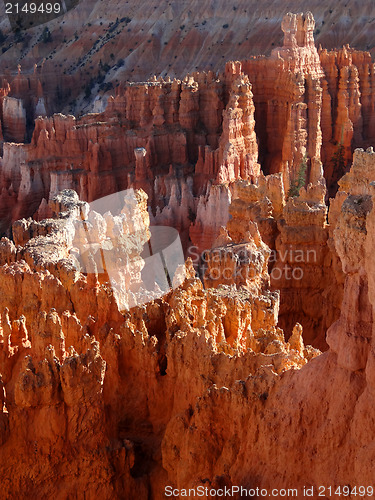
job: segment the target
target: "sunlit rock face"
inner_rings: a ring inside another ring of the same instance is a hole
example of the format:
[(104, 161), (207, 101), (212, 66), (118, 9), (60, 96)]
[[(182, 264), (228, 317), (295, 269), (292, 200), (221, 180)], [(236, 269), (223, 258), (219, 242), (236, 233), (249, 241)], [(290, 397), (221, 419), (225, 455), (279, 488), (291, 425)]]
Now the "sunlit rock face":
[[(373, 327), (374, 287), (374, 206), (375, 164), (373, 148), (353, 150), (372, 141), (373, 64), (368, 54), (345, 47), (337, 52), (315, 48), (313, 33), (321, 21), (310, 13), (286, 15), (277, 20), (280, 39), (268, 57), (243, 58), (241, 51), (217, 73), (209, 69), (184, 76), (137, 78), (140, 82), (123, 82), (112, 94), (96, 98), (96, 112), (78, 117), (51, 112), (70, 86), (83, 86), (73, 69), (64, 80), (64, 89), (44, 85), (43, 67), (2, 81), (0, 91), (1, 111), (0, 214), (3, 237), (0, 242), (0, 475), (4, 498), (53, 498), (76, 498), (82, 490), (87, 498), (163, 499), (167, 485), (180, 489), (194, 487), (299, 488), (300, 495), (306, 485), (318, 492), (318, 485), (372, 485), (374, 456), (372, 415), (374, 391)], [(123, 18), (111, 24), (112, 32), (126, 25), (133, 31), (137, 19)], [(224, 6), (237, 16), (246, 5)], [(201, 41), (196, 35), (189, 46), (192, 54)], [(156, 48), (159, 35), (155, 34), (149, 45)], [(86, 7), (79, 5), (74, 15), (78, 18)], [(174, 22), (173, 7), (167, 21)], [(31, 137), (28, 126), (36, 123)]]
[[(135, 261), (135, 253), (143, 262), (142, 245), (150, 236), (146, 197), (143, 191), (136, 191), (134, 207), (126, 197), (119, 216), (108, 211), (104, 216), (94, 210), (99, 205), (83, 203), (73, 190), (65, 190), (54, 197), (49, 206), (51, 218), (38, 222), (31, 219), (16, 221), (13, 226), (14, 243), (5, 237), (0, 241), (0, 323), (1, 327), (0, 362), (1, 379), (0, 452), (12, 465), (12, 478), (8, 477), (9, 466), (0, 468), (7, 495), (19, 495), (25, 485), (32, 462), (38, 480), (31, 488), (31, 495), (48, 495), (55, 487), (55, 480), (45, 474), (45, 462), (54, 467), (59, 462), (67, 477), (80, 468), (83, 460), (87, 461), (87, 472), (63, 488), (70, 497), (78, 487), (85, 487), (94, 498), (98, 491), (119, 499), (125, 490), (129, 498), (147, 498), (150, 488), (156, 498), (163, 498), (165, 486), (176, 479), (168, 470), (174, 463), (169, 457), (170, 435), (169, 426), (197, 400), (214, 387), (230, 387), (254, 374), (254, 391), (260, 390), (256, 381), (263, 371), (276, 380), (289, 370), (301, 368), (320, 353), (310, 346), (304, 346), (301, 325), (296, 325), (292, 338), (286, 343), (282, 329), (277, 327), (279, 294), (270, 292), (266, 261), (268, 251), (257, 232), (247, 233), (248, 244), (259, 258), (252, 286), (238, 287), (225, 284), (205, 289), (188, 260), (183, 274), (178, 270), (170, 290), (154, 298), (150, 292), (148, 299), (125, 311), (111, 280), (111, 258)], [(142, 275), (142, 266), (123, 266), (127, 292), (136, 294), (146, 281)], [(144, 454), (158, 456), (142, 473), (136, 463), (144, 464)], [(96, 245), (101, 247), (106, 269), (98, 269)], [(121, 233), (119, 247), (109, 249), (105, 242), (115, 240), (116, 233)], [(33, 446), (38, 446), (40, 461), (35, 462)], [(106, 475), (92, 473), (102, 467), (108, 468)], [(17, 467), (22, 454), (23, 466)]]

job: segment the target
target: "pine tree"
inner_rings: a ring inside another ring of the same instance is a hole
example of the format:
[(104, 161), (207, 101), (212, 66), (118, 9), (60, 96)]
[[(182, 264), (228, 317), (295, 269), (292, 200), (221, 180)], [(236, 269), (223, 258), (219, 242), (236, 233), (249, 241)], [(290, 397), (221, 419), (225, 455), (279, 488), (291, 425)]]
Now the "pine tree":
[(336, 150), (331, 159), (331, 162), (333, 166), (333, 171), (334, 173), (339, 175), (339, 176), (343, 175), (344, 172), (346, 167), (346, 163), (344, 153), (345, 155), (345, 148), (343, 144), (344, 140), (344, 127), (342, 127), (341, 134), (341, 138)]
[(344, 155), (345, 150), (344, 145), (340, 142), (338, 145), (337, 149), (333, 155), (331, 159), (331, 161), (333, 165), (333, 172), (341, 173), (341, 175), (344, 171), (346, 166), (346, 163)]
[(48, 43), (52, 41), (52, 36), (50, 31), (48, 27), (45, 27), (42, 34), (42, 39), (43, 43)]
[(305, 154), (301, 162), (301, 164), (299, 168), (297, 176), (292, 182), (288, 193), (288, 197), (298, 197), (299, 195), (299, 191), (301, 187), (305, 186), (306, 181), (307, 165), (307, 155)]

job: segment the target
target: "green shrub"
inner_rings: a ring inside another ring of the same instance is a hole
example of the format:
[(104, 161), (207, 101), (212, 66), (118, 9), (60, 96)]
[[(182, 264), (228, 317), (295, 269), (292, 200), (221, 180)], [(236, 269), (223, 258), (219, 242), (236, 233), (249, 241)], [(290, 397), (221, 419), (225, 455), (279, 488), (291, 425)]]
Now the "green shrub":
[(288, 193), (288, 197), (298, 197), (299, 195), (299, 191), (301, 187), (305, 186), (306, 181), (307, 165), (307, 155), (305, 154), (301, 162), (296, 178), (295, 177), (291, 183), (290, 188)]

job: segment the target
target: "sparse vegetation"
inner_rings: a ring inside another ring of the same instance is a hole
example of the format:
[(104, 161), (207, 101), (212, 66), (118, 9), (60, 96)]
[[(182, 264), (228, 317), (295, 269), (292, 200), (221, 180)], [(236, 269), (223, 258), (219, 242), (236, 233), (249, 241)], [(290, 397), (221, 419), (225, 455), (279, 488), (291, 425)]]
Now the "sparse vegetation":
[(196, 219), (196, 215), (193, 210), (192, 210), (190, 206), (188, 209), (188, 219), (193, 223), (194, 223)]
[(21, 29), (17, 27), (15, 30), (15, 42), (18, 43), (23, 42), (24, 38), (24, 34), (21, 30)]
[(290, 188), (288, 193), (288, 197), (298, 197), (299, 195), (299, 190), (304, 186), (306, 182), (307, 164), (307, 155), (305, 154), (302, 160), (296, 177), (291, 183)]
[(58, 84), (55, 91), (55, 93), (57, 102), (60, 103), (64, 100), (63, 99), (64, 96), (61, 88)]
[(95, 85), (95, 81), (92, 77), (90, 81), (85, 88), (85, 98), (87, 98), (88, 99), (91, 95), (92, 89)]
[(331, 159), (331, 162), (333, 166), (333, 172), (342, 172), (344, 171), (346, 167), (346, 163), (344, 155), (345, 151), (344, 145), (343, 145), (342, 141), (340, 141), (337, 146), (337, 148)]
[(113, 89), (114, 87), (112, 82), (106, 82), (99, 86), (99, 90), (106, 92)]
[(99, 65), (99, 69), (105, 73), (107, 73), (111, 68), (108, 63), (104, 63), (103, 65), (102, 60), (100, 60)]

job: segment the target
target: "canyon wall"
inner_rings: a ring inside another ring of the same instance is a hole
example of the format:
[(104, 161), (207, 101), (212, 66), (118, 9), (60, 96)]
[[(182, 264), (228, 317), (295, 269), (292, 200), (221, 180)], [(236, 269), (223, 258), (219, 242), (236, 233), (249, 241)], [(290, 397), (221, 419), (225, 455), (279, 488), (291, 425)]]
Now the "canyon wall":
[[(48, 200), (51, 184), (55, 193), (68, 186), (74, 187), (84, 199), (90, 200), (133, 182), (147, 192), (154, 210), (163, 209), (172, 193), (171, 188), (163, 187), (163, 177), (168, 173), (182, 179), (193, 178), (195, 205), (189, 202), (189, 208), (198, 219), (197, 226), (191, 230), (192, 237), (200, 232), (201, 217), (197, 213), (199, 198), (207, 205), (209, 197), (206, 186), (210, 183), (230, 183), (239, 178), (255, 180), (259, 173), (258, 155), (264, 174), (282, 172), (285, 192), (303, 177), (306, 183), (315, 182), (321, 177), (322, 163), (329, 196), (335, 195), (338, 180), (348, 169), (355, 147), (369, 147), (374, 139), (372, 119), (373, 101), (372, 77), (373, 65), (369, 53), (353, 50), (347, 46), (338, 51), (316, 50), (314, 43), (315, 22), (311, 13), (285, 15), (282, 24), (284, 38), (283, 47), (273, 48), (270, 57), (260, 56), (238, 62), (228, 62), (223, 73), (193, 73), (182, 81), (154, 77), (148, 82), (119, 85), (103, 113), (89, 114), (76, 121), (61, 117), (61, 124), (56, 123), (60, 116), (36, 122), (30, 148), (26, 146), (26, 161), (38, 165), (45, 188), (34, 197)], [(33, 75), (27, 77), (19, 68), (17, 76), (3, 79), (3, 137), (16, 143), (30, 133), (30, 125), (38, 113), (43, 115), (55, 109), (50, 89), (43, 85), (44, 65), (35, 67)], [(145, 158), (137, 167), (133, 150), (141, 146), (146, 150)], [(18, 193), (18, 183), (7, 177), (1, 185)], [(175, 188), (177, 198), (191, 189), (192, 181), (187, 186)], [(52, 136), (54, 127), (67, 129), (56, 139)], [(72, 145), (68, 152), (63, 136), (69, 132)], [(182, 231), (189, 237), (189, 221), (184, 221)], [(177, 207), (171, 207), (175, 220), (180, 219)], [(110, 141), (105, 138), (110, 129), (116, 138)], [(222, 219), (211, 230), (217, 235)], [(158, 183), (157, 194), (152, 192), (156, 177)], [(126, 146), (118, 144), (124, 132)], [(12, 220), (26, 214), (23, 208)], [(17, 205), (24, 204), (23, 193)], [(22, 183), (33, 186), (32, 179)], [(14, 176), (20, 177), (20, 166)], [(13, 153), (5, 151), (6, 159)], [(91, 180), (85, 179), (89, 170)], [(52, 145), (55, 140), (64, 144)], [(75, 86), (73, 81), (67, 87)]]
[(325, 76), (322, 81), (323, 95), (322, 124), (323, 139), (322, 160), (325, 166), (325, 173), (330, 194), (334, 194), (337, 187), (337, 182), (348, 169), (352, 158), (354, 149), (360, 147), (366, 148), (372, 145), (375, 139), (373, 118), (374, 112), (374, 96), (373, 83), (374, 66), (369, 52), (361, 52), (346, 46), (340, 50), (334, 51), (320, 50), (320, 59), (324, 70)]
[[(286, 15), (282, 23), (284, 45), (273, 50), (270, 58), (260, 57), (240, 62), (228, 62), (222, 74), (195, 72), (182, 80), (152, 77), (148, 82), (120, 84), (103, 113), (92, 113), (79, 118), (61, 114), (37, 118), (30, 144), (4, 143), (0, 177), (1, 188), (0, 211), (3, 232), (7, 231), (12, 221), (35, 214), (37, 220), (49, 216), (48, 202), (60, 189), (74, 188), (82, 199), (90, 201), (127, 188), (143, 189), (148, 196), (151, 224), (172, 226), (178, 230), (186, 253), (204, 273), (203, 252), (211, 248), (229, 220), (231, 202), (233, 210), (241, 195), (244, 209), (257, 222), (261, 236), (272, 251), (269, 267), (273, 289), (281, 289), (280, 320), (288, 338), (296, 321), (303, 325), (305, 339), (323, 349), (327, 347), (324, 338), (326, 329), (338, 317), (342, 294), (342, 278), (338, 264), (336, 273), (328, 268), (338, 259), (328, 237), (328, 227), (324, 221), (326, 209), (321, 194), (324, 174), (329, 187), (336, 185), (335, 176), (329, 169), (329, 162), (322, 165), (325, 147), (333, 146), (335, 131), (339, 127), (326, 120), (335, 110), (335, 100), (327, 98), (330, 69), (325, 70), (323, 51), (319, 54), (314, 44), (314, 18), (309, 14)], [(26, 111), (26, 121), (33, 109), (49, 109), (50, 103), (41, 83), (43, 69), (36, 68), (31, 80), (20, 72), (10, 84), (4, 82), (4, 97)], [(350, 123), (363, 124), (359, 115), (361, 93), (356, 86), (347, 101), (354, 106), (345, 122), (351, 131)], [(302, 280), (289, 279), (288, 269), (295, 266), (296, 255), (306, 261), (308, 251), (314, 252), (314, 262), (308, 262)], [(3, 118), (3, 129), (16, 135), (25, 133), (14, 111)], [(345, 136), (346, 151), (350, 154), (353, 141), (350, 135)], [(308, 196), (292, 201), (304, 185)], [(311, 210), (317, 213), (317, 221), (309, 229)], [(280, 176), (263, 179), (260, 164), (264, 173), (276, 173)], [(322, 261), (325, 279), (316, 280)], [(282, 188), (282, 200), (275, 200), (275, 190)], [(318, 305), (321, 293), (326, 298), (323, 309)], [(242, 190), (240, 181), (247, 181), (249, 187)], [(341, 162), (337, 175), (346, 171)], [(334, 298), (334, 287), (341, 291)], [(343, 100), (339, 109), (346, 109)]]
[(314, 42), (313, 33), (315, 22), (311, 12), (306, 15), (287, 14), (281, 26), (284, 33), (284, 46), (273, 50), (270, 58), (260, 57), (250, 59), (242, 62), (243, 70), (253, 84), (256, 130), (260, 143), (260, 160), (265, 173), (283, 172), (285, 185), (286, 191), (296, 179), (303, 160), (308, 158), (311, 163), (310, 171), (307, 176), (310, 181), (314, 180), (316, 162), (320, 161), (322, 137), (320, 123), (322, 95), (320, 81), (324, 74)]
[[(332, 210), (330, 236), (346, 276), (343, 305), (339, 319), (328, 329), (329, 351), (322, 354), (302, 342), (302, 326), (295, 325), (288, 343), (278, 324), (279, 293), (270, 290), (269, 249), (263, 242), (256, 222), (240, 216), (240, 200), (232, 206), (232, 219), (216, 241), (216, 249), (207, 260), (206, 290), (188, 261), (184, 282), (159, 299), (120, 313), (115, 298), (95, 270), (82, 274), (70, 252), (82, 217), (93, 226), (88, 230), (105, 238), (113, 216), (106, 214), (106, 226), (74, 192), (67, 190), (50, 201), (51, 218), (43, 221), (21, 220), (13, 225), (14, 241), (1, 239), (1, 349), (2, 399), (0, 453), (4, 455), (0, 468), (4, 494), (15, 499), (27, 488), (30, 496), (50, 496), (57, 486), (61, 495), (70, 496), (84, 488), (88, 497), (139, 498), (164, 498), (166, 484), (178, 488), (241, 486), (248, 488), (302, 488), (307, 485), (316, 489), (321, 485), (371, 484), (373, 461), (371, 411), (372, 404), (373, 256), (375, 159), (373, 151), (357, 150), (351, 171), (343, 180)], [(238, 194), (267, 189), (272, 193), (273, 215), (296, 214), (296, 201), (283, 204), (280, 174), (259, 180), (259, 188), (240, 180)], [(311, 186), (298, 202), (309, 204), (312, 222), (323, 218), (323, 189)], [(136, 193), (143, 224), (149, 225), (144, 191)], [(234, 281), (223, 275), (220, 283), (213, 271), (231, 267)], [(242, 282), (239, 269), (252, 270)], [(261, 227), (267, 226), (264, 210)], [(332, 447), (341, 455), (339, 463)]]
[[(292, 368), (299, 369), (320, 352), (304, 345), (299, 324), (289, 342), (285, 342), (282, 330), (277, 325), (279, 294), (270, 291), (267, 268), (268, 250), (254, 231), (247, 244), (262, 265), (256, 268), (250, 288), (240, 291), (226, 285), (205, 290), (188, 261), (182, 284), (159, 299), (120, 313), (114, 295), (95, 269), (82, 274), (74, 259), (77, 237), (81, 239), (82, 216), (89, 226), (87, 236), (103, 245), (118, 217), (107, 213), (104, 221), (69, 189), (55, 197), (50, 204), (52, 218), (40, 222), (22, 219), (13, 225), (14, 243), (4, 237), (1, 241), (1, 334), (0, 353), (2, 401), (0, 434), (1, 476), (4, 495), (11, 498), (21, 497), (26, 487), (30, 496), (51, 496), (57, 487), (60, 496), (69, 497), (84, 489), (87, 497), (164, 498), (164, 486), (176, 480), (168, 470), (173, 461), (169, 457), (169, 433), (165, 434), (168, 424), (181, 416), (195, 413), (195, 402), (213, 387), (230, 387), (254, 373), (255, 379), (272, 368), (277, 378)], [(142, 219), (134, 220), (134, 231), (141, 220), (148, 227), (148, 217), (144, 192), (137, 192), (137, 198)], [(132, 248), (124, 240), (123, 252)]]
[[(372, 410), (374, 403), (373, 313), (375, 288), (373, 267), (375, 158), (374, 149), (356, 149), (349, 172), (354, 147), (373, 141), (373, 64), (368, 54), (345, 47), (337, 52), (315, 49), (313, 16), (288, 14), (282, 20), (283, 46), (273, 49), (271, 56), (228, 62), (222, 74), (195, 71), (182, 80), (165, 77), (119, 85), (104, 111), (80, 116), (57, 114), (37, 118), (30, 143), (24, 143), (36, 114), (45, 115), (53, 109), (55, 79), (46, 87), (36, 67), (32, 79), (20, 73), (2, 83), (0, 112), (3, 150), (0, 166), (0, 214), (3, 237), (0, 242), (0, 476), (4, 498), (23, 498), (78, 497), (82, 491), (87, 498), (163, 499), (166, 484), (179, 488), (206, 487), (291, 488), (352, 485), (372, 485), (374, 459)], [(145, 265), (153, 226), (171, 226), (178, 230), (185, 253), (191, 257), (168, 278)], [(95, 201), (105, 196), (134, 188), (137, 214), (130, 211), (125, 198), (117, 214), (106, 205), (103, 214), (95, 210)], [(111, 24), (112, 31), (132, 25), (126, 17)], [(74, 19), (86, 5), (67, 15)]]
[[(21, 64), (27, 74), (32, 74), (34, 65), (43, 66), (42, 84), (45, 92), (58, 107), (50, 109), (50, 113), (57, 112), (69, 113), (90, 111), (97, 94), (108, 96), (112, 87), (123, 81), (144, 81), (155, 75), (178, 77), (197, 70), (223, 71), (226, 61), (237, 59), (241, 60), (253, 55), (268, 54), (283, 41), (279, 27), (287, 11), (296, 12), (311, 10), (316, 20), (315, 35), (318, 44), (329, 49), (336, 49), (349, 43), (361, 50), (370, 50), (374, 55), (374, 5), (368, 0), (359, 5), (357, 0), (348, 0), (343, 4), (329, 4), (320, 0), (303, 1), (299, 0), (267, 0), (260, 2), (253, 0), (218, 0), (215, 6), (205, 0), (191, 4), (183, 3), (161, 4), (155, 0), (150, 0), (146, 6), (132, 0), (121, 4), (121, 16), (117, 0), (110, 0), (104, 4), (98, 0), (87, 0), (47, 25), (51, 35), (48, 39), (42, 35), (45, 26), (37, 26), (21, 33), (13, 33), (10, 29), (4, 6), (0, 5), (2, 38), (2, 50), (0, 54), (0, 73), (17, 75), (17, 65)], [(68, 86), (71, 93), (65, 93)]]
[[(373, 453), (371, 408), (373, 404), (373, 299), (373, 206), (374, 152), (357, 151), (354, 157), (354, 164), (341, 191), (341, 208), (338, 208), (333, 237), (334, 245), (346, 275), (343, 304), (340, 317), (329, 329), (327, 338), (330, 350), (296, 371), (289, 371), (280, 379), (271, 370), (262, 372), (230, 387), (209, 389), (197, 403), (192, 414), (173, 420), (169, 423), (163, 443), (163, 463), (178, 488), (194, 485), (223, 486), (240, 485), (246, 488), (297, 488), (301, 497), (305, 485), (314, 488), (313, 498), (323, 491), (318, 485), (333, 485), (342, 487), (348, 484), (371, 484)], [(205, 441), (212, 444), (208, 448), (204, 446)], [(182, 432), (188, 426), (189, 432)], [(223, 422), (231, 422), (230, 427)]]
[[(244, 209), (258, 222), (260, 234), (272, 251), (269, 267), (272, 287), (281, 290), (280, 322), (288, 338), (296, 321), (303, 325), (305, 339), (322, 349), (326, 348), (325, 331), (338, 317), (342, 297), (343, 277), (325, 218), (325, 204), (337, 189), (337, 180), (347, 171), (354, 147), (372, 141), (372, 63), (369, 54), (347, 48), (334, 52), (314, 48), (314, 18), (308, 14), (286, 15), (281, 25), (284, 35), (283, 47), (273, 49), (270, 58), (258, 57), (239, 62), (228, 62), (222, 75), (211, 72), (191, 74), (182, 80), (154, 78), (147, 82), (120, 85), (103, 112), (85, 115), (80, 118), (58, 114), (37, 118), (30, 144), (6, 142), (9, 137), (20, 140), (28, 133), (27, 123), (38, 110), (48, 112), (50, 102), (41, 82), (44, 68), (36, 68), (32, 77), (26, 77), (20, 70), (15, 78), (3, 81), (2, 100), (2, 124), (4, 139), (0, 178), (1, 185), (0, 206), (3, 233), (8, 231), (12, 221), (35, 214), (40, 220), (48, 215), (48, 200), (61, 189), (74, 188), (82, 199), (90, 201), (127, 188), (143, 189), (148, 196), (152, 224), (173, 226), (179, 231), (186, 254), (192, 257), (196, 268), (202, 265), (202, 252), (211, 248), (230, 217), (230, 204), (235, 209), (236, 199), (243, 195)], [(284, 193), (283, 207), (273, 208), (273, 181), (262, 181), (260, 163), (263, 173), (279, 173)], [(254, 199), (238, 187), (241, 179), (259, 188)], [(293, 268), (304, 274), (301, 280), (290, 279), (289, 272)], [(322, 198), (323, 174), (329, 192)], [(300, 266), (295, 262), (297, 258), (305, 262)], [(320, 307), (320, 296), (324, 297), (324, 306)], [(316, 213), (316, 221), (311, 218), (311, 212)], [(263, 195), (269, 202), (260, 202)]]
[[(262, 240), (267, 244), (270, 252), (268, 263), (271, 289), (280, 291), (279, 326), (284, 330), (286, 338), (292, 335), (293, 328), (297, 320), (303, 327), (303, 336), (305, 341), (322, 350), (328, 349), (325, 339), (327, 328), (340, 317), (345, 277), (333, 241), (332, 233), (335, 227), (336, 200), (332, 200), (329, 215), (330, 224), (327, 223), (328, 208), (325, 204), (326, 189), (323, 177), (319, 182), (300, 189), (299, 197), (286, 197), (282, 180), (282, 173), (266, 176), (260, 175), (254, 183), (247, 181), (236, 181), (232, 187), (232, 199), (229, 209), (230, 216), (226, 228), (222, 228), (218, 239), (214, 241), (212, 250), (204, 252), (203, 267), (213, 274), (218, 279), (205, 279), (206, 286), (216, 286), (220, 283), (246, 284), (246, 278), (252, 271), (252, 262), (251, 253), (244, 247), (250, 224), (255, 224)], [(237, 257), (229, 256), (234, 250), (224, 252), (226, 259), (223, 264), (219, 258), (222, 252), (220, 248), (224, 242), (239, 245), (239, 253)]]
[[(211, 184), (230, 183), (240, 178), (255, 179), (261, 170), (257, 161), (258, 149), (254, 126), (254, 109), (250, 82), (240, 71), (239, 65), (234, 65), (219, 79), (212, 73), (202, 73), (187, 77), (183, 81), (156, 79), (144, 83), (128, 84), (109, 100), (105, 113), (84, 115), (80, 120), (72, 116), (56, 115), (50, 118), (35, 119), (35, 127), (30, 145), (4, 143), (1, 178), (3, 204), (0, 201), (3, 229), (10, 221), (35, 213), (43, 199), (47, 201), (60, 190), (66, 188), (75, 188), (82, 199), (89, 201), (130, 187), (141, 188), (147, 192), (155, 223), (171, 225), (179, 229), (187, 246), (191, 222), (197, 218), (197, 226), (192, 229), (193, 243), (202, 248), (212, 242), (228, 215), (227, 209), (218, 218), (214, 208), (210, 208), (215, 216), (210, 221), (202, 218), (202, 205), (213, 204), (216, 196), (210, 194)], [(211, 231), (212, 237), (201, 234)], [(7, 118), (8, 129), (13, 122)]]

